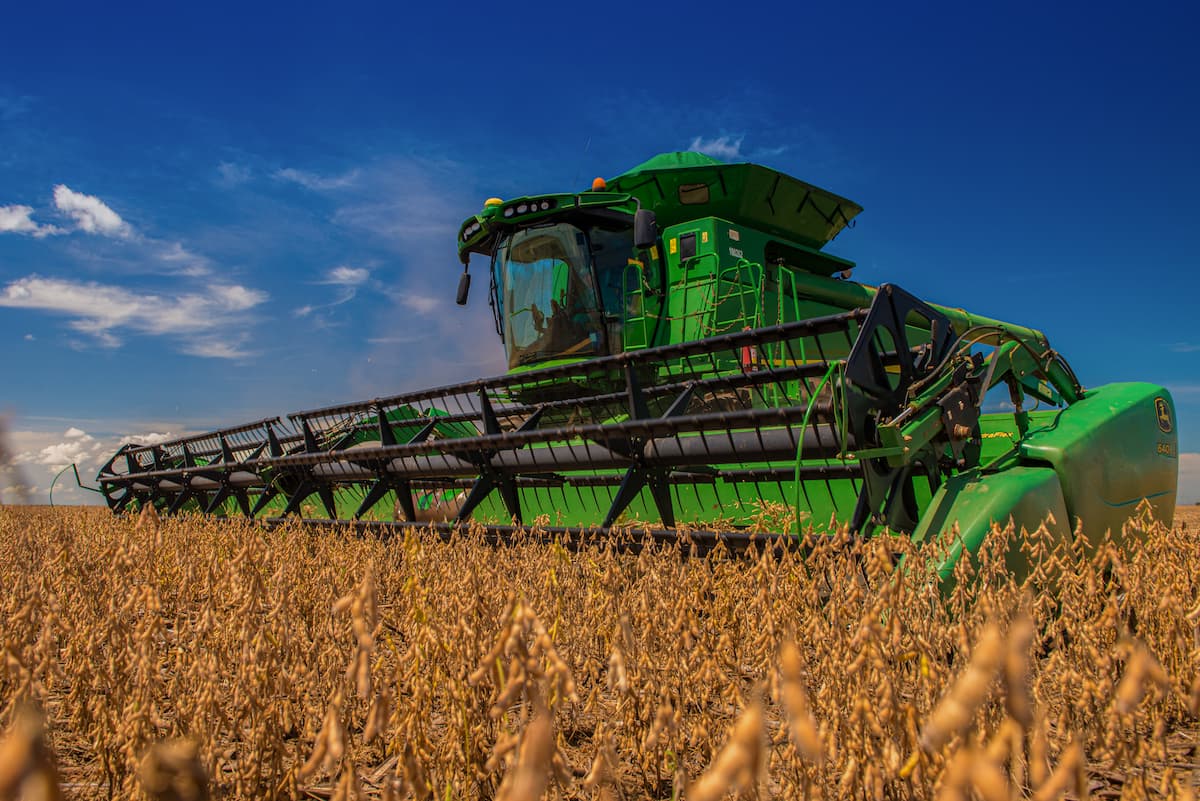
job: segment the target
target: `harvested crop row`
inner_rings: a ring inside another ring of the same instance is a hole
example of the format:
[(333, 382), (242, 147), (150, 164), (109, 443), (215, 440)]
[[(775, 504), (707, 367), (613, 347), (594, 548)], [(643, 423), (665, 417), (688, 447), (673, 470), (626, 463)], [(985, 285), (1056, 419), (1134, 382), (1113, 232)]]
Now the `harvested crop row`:
[(496, 548), (467, 535), (448, 541), (417, 535), (390, 541), (199, 519), (114, 519), (93, 510), (27, 510), (0, 508), (0, 722), (12, 733), (0, 746), (0, 798), (58, 784), (79, 797), (199, 797), (576, 798), (722, 798), (734, 791), (772, 797), (1047, 799), (1096, 792), (1193, 798), (1195, 721), (1200, 705), (1200, 542), (1194, 526), (1170, 531), (1144, 518), (1131, 527), (1121, 547), (1106, 539), (1057, 542), (1035, 532), (1021, 546), (1036, 567), (1019, 583), (1004, 573), (1004, 531), (971, 575), (964, 564), (953, 590), (939, 591), (921, 568), (936, 547), (883, 538), (864, 544), (822, 539), (811, 553), (687, 559), (674, 549), (650, 549), (634, 557), (599, 548), (577, 553), (533, 539)]

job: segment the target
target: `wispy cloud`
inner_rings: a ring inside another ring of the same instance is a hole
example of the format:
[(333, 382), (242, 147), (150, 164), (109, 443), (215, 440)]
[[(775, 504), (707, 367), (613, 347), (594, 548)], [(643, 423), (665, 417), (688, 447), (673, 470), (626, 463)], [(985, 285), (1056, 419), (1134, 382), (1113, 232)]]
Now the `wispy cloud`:
[(59, 210), (74, 220), (78, 229), (87, 233), (117, 238), (126, 239), (133, 235), (133, 229), (114, 211), (97, 197), (73, 191), (64, 184), (54, 186), (54, 203)]
[(443, 304), (442, 300), (438, 298), (414, 292), (406, 292), (398, 295), (398, 300), (401, 305), (419, 314), (428, 314), (433, 312), (440, 308)]
[(769, 159), (780, 156), (789, 149), (787, 145), (782, 145), (771, 147), (761, 147), (745, 148), (745, 134), (724, 135), (709, 139), (699, 136), (694, 137), (687, 150), (703, 153), (724, 161), (757, 160)]
[[(450, 267), (454, 255), (447, 256), (446, 243), (452, 242), (460, 222), (477, 204), (478, 200), (464, 192), (461, 168), (453, 163), (412, 159), (377, 164), (363, 171), (358, 189), (344, 197), (331, 218), (336, 225), (368, 235), (368, 242), (386, 247), (404, 263), (414, 267), (445, 262)], [(426, 285), (431, 277), (426, 269), (414, 269), (406, 280)]]
[(705, 154), (719, 159), (730, 160), (742, 158), (741, 150), (745, 135), (724, 135), (711, 139), (706, 139), (700, 136), (694, 138), (688, 148), (689, 150)]
[(13, 233), (29, 235), (35, 238), (81, 232), (113, 240), (108, 248), (98, 248), (95, 243), (69, 245), (67, 249), (82, 261), (105, 263), (107, 271), (151, 273), (158, 275), (167, 274), (193, 278), (207, 276), (213, 272), (210, 260), (184, 246), (182, 242), (148, 236), (138, 232), (114, 210), (98, 197), (77, 192), (63, 183), (53, 187), (53, 202), (58, 213), (70, 219), (73, 225), (66, 227), (38, 222), (33, 219), (34, 207), (20, 204), (0, 206), (0, 234)]
[(190, 277), (199, 277), (211, 274), (210, 263), (208, 259), (192, 252), (178, 242), (170, 242), (162, 245), (158, 253), (158, 258), (175, 268), (171, 271), (179, 275)]
[(367, 338), (366, 343), (373, 345), (411, 345), (428, 340), (432, 337), (431, 333), (403, 336), (384, 336)]
[(26, 234), (38, 238), (65, 233), (64, 229), (48, 224), (40, 224), (32, 219), (33, 208), (25, 205), (9, 205), (0, 207), (0, 233), (13, 233)]
[(312, 172), (294, 168), (284, 168), (276, 171), (274, 175), (278, 180), (294, 183), (313, 191), (327, 191), (347, 188), (355, 184), (359, 177), (361, 171), (354, 169), (340, 175), (325, 176)]
[(252, 176), (252, 171), (247, 165), (224, 161), (217, 164), (217, 183), (221, 186), (228, 188), (234, 187), (248, 182)]
[[(313, 327), (344, 325), (347, 321), (331, 307), (347, 301), (353, 288), (359, 296), (369, 293), (390, 301), (388, 309), (373, 311), (363, 303), (364, 316), (355, 319), (355, 331), (363, 331), (365, 358), (347, 364), (353, 394), (375, 394), (397, 391), (397, 374), (411, 386), (454, 380), (504, 369), (504, 350), (492, 330), (492, 318), (487, 309), (448, 309), (458, 271), (446, 242), (452, 242), (460, 222), (486, 197), (499, 191), (493, 186), (482, 186), (470, 166), (436, 155), (407, 155), (353, 164), (322, 172), (297, 171), (310, 187), (330, 187), (320, 198), (334, 206), (330, 220), (353, 238), (357, 248), (369, 250), (384, 268), (371, 266), (371, 276), (354, 286), (355, 276), (342, 272), (334, 282), (329, 270), (316, 282), (328, 284), (319, 296), (298, 298), (291, 313)], [(439, 350), (446, 355), (416, 373), (408, 368), (413, 362), (412, 342), (439, 341)], [(362, 269), (363, 265), (354, 262), (350, 269)]]
[(1169, 348), (1172, 352), (1179, 353), (1187, 353), (1200, 352), (1200, 343), (1188, 342), (1177, 342), (1170, 345)]
[(162, 294), (136, 292), (118, 286), (41, 277), (32, 275), (10, 283), (0, 291), (0, 307), (19, 308), (44, 311), (69, 316), (71, 328), (90, 337), (102, 347), (118, 347), (121, 343), (120, 334), (126, 331), (155, 336), (165, 335), (179, 339), (181, 352), (209, 358), (238, 358), (250, 355), (240, 347), (247, 337), (245, 330), (250, 322), (247, 312), (266, 301), (267, 293), (238, 285), (211, 285), (200, 291)]
[(479, 203), (479, 196), (470, 190), (471, 176), (464, 165), (436, 156), (413, 156), (382, 159), (343, 167), (340, 171), (325, 172), (300, 166), (278, 169), (271, 173), (277, 181), (292, 183), (320, 194), (323, 200), (332, 204), (331, 220), (335, 225), (371, 236), (377, 244), (389, 245), (407, 261), (418, 262), (428, 253), (443, 254), (446, 241), (454, 236), (459, 222)]
[(254, 354), (242, 347), (240, 337), (238, 343), (212, 338), (202, 338), (184, 343), (179, 350), (185, 354), (203, 358), (226, 359), (243, 359)]
[[(292, 314), (296, 317), (307, 317), (318, 311), (332, 308), (347, 303), (355, 298), (360, 287), (370, 281), (370, 270), (366, 268), (358, 268), (342, 265), (328, 270), (321, 279), (313, 283), (320, 285), (337, 287), (333, 299), (329, 302), (317, 304), (306, 304), (293, 309)], [(318, 321), (323, 325), (329, 325), (331, 321), (325, 317)]]
[(365, 268), (355, 268), (347, 266), (339, 266), (328, 271), (324, 280), (319, 283), (356, 287), (366, 282), (370, 275), (370, 271)]

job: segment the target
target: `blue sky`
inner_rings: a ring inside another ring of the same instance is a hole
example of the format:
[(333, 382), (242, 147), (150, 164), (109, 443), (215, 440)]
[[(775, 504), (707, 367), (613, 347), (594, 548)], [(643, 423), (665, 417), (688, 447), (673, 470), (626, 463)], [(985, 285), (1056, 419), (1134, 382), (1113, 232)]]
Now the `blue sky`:
[(1200, 502), (1200, 331), (1196, 331), (1200, 57), (1191, 39), (1200, 20), (1195, 4), (1007, 4), (990, 10), (966, 3), (764, 7), (696, 4), (524, 4), (338, 5), (172, 4), (13, 6), (0, 26), (0, 341), (8, 376), (0, 400), (26, 483), (41, 492), (56, 468), (75, 458), (90, 468), (124, 435), (173, 434), (502, 371), (501, 352), (481, 290), (465, 310), (454, 306), (456, 225), (488, 197), (583, 188), (596, 175), (612, 176), (662, 150), (700, 149), (725, 159), (759, 161), (859, 201), (866, 210), (829, 250), (858, 262), (857, 280), (896, 283), (923, 297), (1043, 329), (1087, 384), (1144, 379), (1170, 386), (1178, 403), (1184, 476), (1180, 500)]

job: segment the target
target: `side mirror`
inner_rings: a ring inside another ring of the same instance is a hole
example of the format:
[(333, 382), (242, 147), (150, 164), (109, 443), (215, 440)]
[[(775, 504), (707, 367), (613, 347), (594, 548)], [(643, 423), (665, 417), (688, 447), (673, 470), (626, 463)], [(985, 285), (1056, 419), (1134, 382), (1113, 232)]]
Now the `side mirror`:
[(471, 277), (469, 273), (465, 271), (460, 278), (457, 291), (456, 300), (457, 305), (464, 306), (467, 302), (471, 281)]
[(634, 248), (639, 249), (647, 249), (654, 246), (657, 242), (658, 232), (656, 222), (656, 217), (653, 211), (639, 208), (635, 213), (634, 222)]

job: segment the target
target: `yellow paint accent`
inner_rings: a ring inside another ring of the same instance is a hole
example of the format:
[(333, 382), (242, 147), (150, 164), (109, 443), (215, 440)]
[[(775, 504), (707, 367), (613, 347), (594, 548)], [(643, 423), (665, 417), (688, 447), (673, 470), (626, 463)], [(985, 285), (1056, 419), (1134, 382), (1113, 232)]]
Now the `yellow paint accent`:
[(657, 248), (655, 245), (650, 248), (650, 255), (652, 260), (656, 260), (659, 258)]
[(707, 243), (709, 238), (708, 231), (701, 231), (701, 243)]
[(484, 205), (484, 209), (488, 208), (502, 205), (504, 201), (500, 198), (492, 197), (485, 200)]
[(676, 238), (671, 238), (669, 241), (669, 253), (673, 255), (677, 253), (678, 249), (678, 242)]

